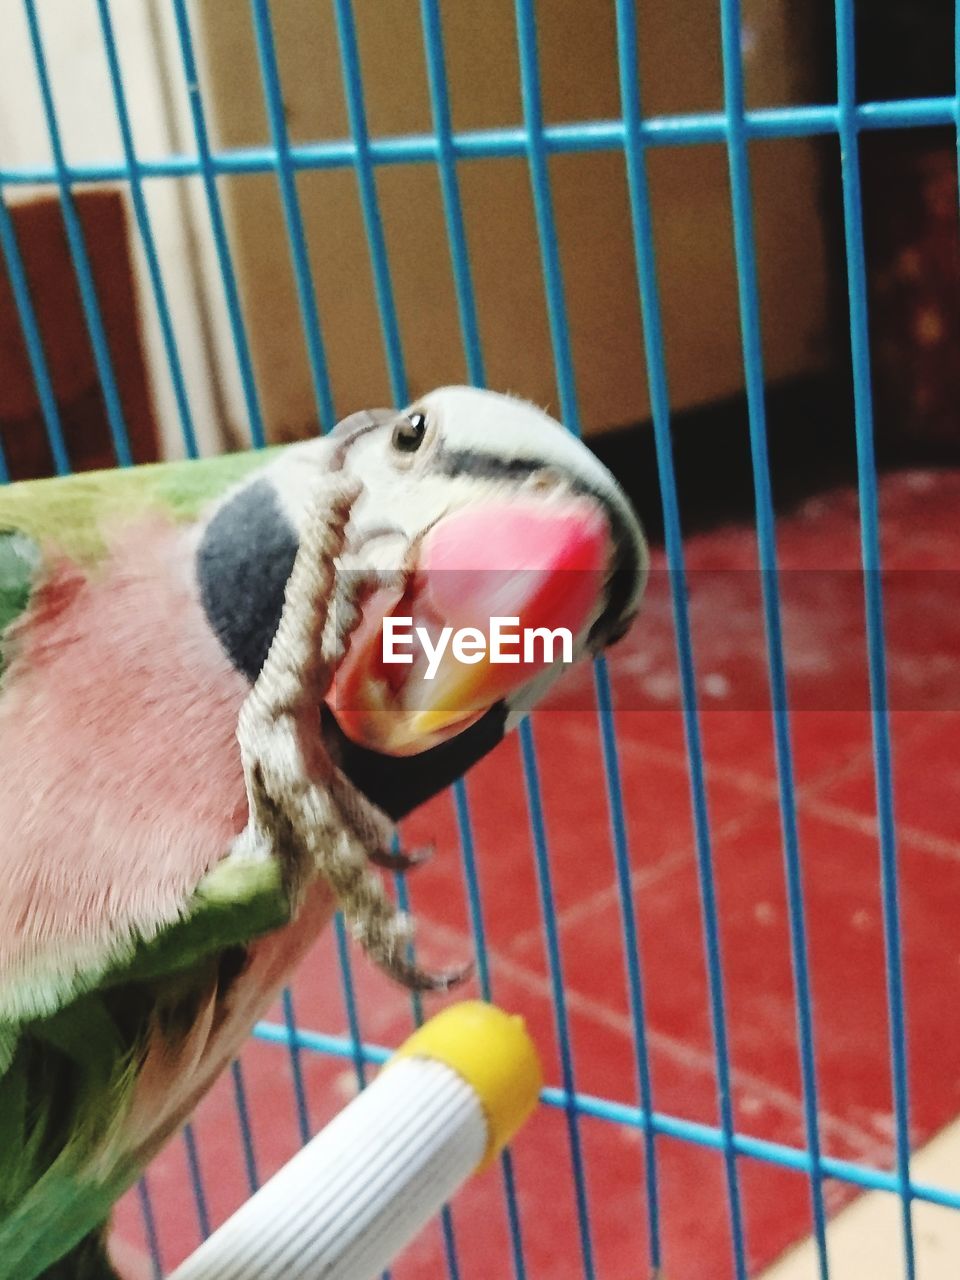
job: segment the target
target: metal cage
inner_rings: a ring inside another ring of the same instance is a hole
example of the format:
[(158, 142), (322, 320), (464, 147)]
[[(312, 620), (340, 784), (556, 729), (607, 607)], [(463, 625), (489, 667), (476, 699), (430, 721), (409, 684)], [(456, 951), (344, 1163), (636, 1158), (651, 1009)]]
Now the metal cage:
[[(520, 729), (520, 748), (560, 1056), (560, 1078), (543, 1092), (543, 1103), (565, 1116), (582, 1276), (598, 1276), (581, 1132), (587, 1116), (641, 1135), (636, 1177), (646, 1201), (646, 1260), (655, 1275), (664, 1266), (657, 1148), (667, 1138), (716, 1151), (723, 1163), (735, 1276), (745, 1280), (748, 1268), (740, 1173), (745, 1161), (792, 1170), (806, 1177), (821, 1277), (829, 1275), (824, 1180), (890, 1192), (902, 1207), (904, 1275), (915, 1276), (912, 1206), (918, 1200), (960, 1210), (960, 1191), (912, 1181), (896, 826), (894, 817), (864, 243), (858, 151), (863, 131), (960, 124), (960, 97), (859, 103), (855, 91), (854, 0), (835, 0), (837, 102), (746, 110), (738, 0), (720, 0), (724, 102), (721, 113), (645, 117), (638, 76), (637, 15), (632, 0), (615, 0), (621, 116), (573, 124), (546, 124), (542, 112), (535, 0), (515, 0), (523, 114), (514, 127), (458, 132), (452, 128), (439, 0), (419, 0), (434, 130), (420, 135), (370, 136), (351, 0), (332, 0), (351, 136), (296, 145), (289, 140), (269, 0), (250, 0), (271, 139), (268, 147), (216, 151), (211, 143), (186, 0), (171, 0), (194, 136), (189, 152), (142, 160), (135, 149), (110, 0), (95, 0), (123, 152), (100, 165), (67, 163), (36, 1), (23, 0), (52, 163), (0, 167), (0, 241), (57, 473), (71, 470), (44, 343), (9, 207), (9, 194), (17, 187), (41, 185), (57, 191), (119, 467), (133, 461), (124, 414), (74, 192), (87, 184), (118, 184), (126, 192), (145, 260), (187, 455), (198, 454), (194, 421), (144, 189), (146, 183), (201, 180), (245, 400), (251, 446), (264, 445), (263, 419), (218, 180), (231, 175), (274, 175), (285, 221), (318, 419), (326, 427), (336, 418), (296, 179), (311, 170), (351, 170), (357, 181), (394, 401), (407, 400), (404, 337), (395, 302), (375, 175), (382, 165), (435, 165), (440, 184), (466, 364), (472, 383), (484, 385), (485, 369), (458, 178), (459, 162), (509, 157), (524, 159), (529, 169), (561, 417), (573, 432), (579, 431), (578, 395), (548, 161), (559, 154), (607, 151), (622, 156), (626, 171), (676, 638), (713, 1036), (719, 1121), (716, 1127), (659, 1111), (650, 1073), (641, 942), (630, 890), (631, 867), (609, 677), (604, 661), (597, 661), (594, 677), (635, 1049), (636, 1095), (632, 1105), (577, 1090), (535, 735), (529, 722)], [(757, 141), (829, 134), (839, 140), (858, 470), (861, 541), (889, 1014), (889, 1063), (895, 1099), (895, 1168), (872, 1167), (824, 1155), (818, 1119), (818, 1089), (787, 674), (784, 655), (775, 516), (768, 466), (764, 369), (749, 149)], [(672, 452), (671, 415), (647, 170), (650, 151), (705, 143), (722, 144), (728, 161), (768, 670), (776, 751), (806, 1142), (801, 1149), (759, 1139), (735, 1126), (721, 945), (682, 532)], [(289, 991), (282, 1022), (261, 1023), (254, 1034), (290, 1053), (302, 1139), (310, 1133), (303, 1081), (304, 1055), (332, 1055), (353, 1064), (360, 1082), (388, 1051), (363, 1039), (343, 925), (336, 933), (349, 1035), (343, 1038), (297, 1024)], [(454, 792), (462, 868), (483, 996), (494, 996), (467, 790), (459, 783)], [(510, 1155), (501, 1163), (510, 1247), (495, 1274), (527, 1277), (523, 1219)], [(242, 1068), (234, 1063), (233, 1076), (250, 1186), (258, 1180)], [(188, 1126), (185, 1137), (200, 1229), (211, 1229), (195, 1134)], [(138, 1188), (156, 1277), (164, 1272), (147, 1181)], [(442, 1224), (448, 1274), (459, 1275), (454, 1213), (447, 1211)], [(647, 1265), (638, 1247), (636, 1275)]]

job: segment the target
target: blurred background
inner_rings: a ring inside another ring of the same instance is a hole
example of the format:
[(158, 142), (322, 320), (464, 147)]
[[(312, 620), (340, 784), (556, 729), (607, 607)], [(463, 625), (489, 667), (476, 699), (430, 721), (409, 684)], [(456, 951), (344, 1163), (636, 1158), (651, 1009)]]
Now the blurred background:
[[(852, 452), (836, 138), (757, 141), (751, 151), (771, 439), (778, 495), (849, 469)], [(865, 133), (863, 163), (879, 429), (884, 461), (958, 454), (958, 272), (955, 147), (948, 128)], [(684, 515), (696, 521), (714, 505), (749, 502), (746, 423), (726, 154), (720, 144), (652, 149), (650, 175)], [(659, 520), (647, 421), (649, 413), (622, 156), (604, 152), (553, 156), (550, 161), (583, 422), (597, 449), (627, 478), (654, 533)], [(54, 188), (24, 181), (52, 160), (21, 4), (2, 0), (4, 39), (0, 55), (0, 165), (20, 176), (6, 187), (75, 468), (111, 463), (105, 414)], [(526, 161), (507, 157), (458, 165), (489, 382), (557, 409), (549, 335)], [(250, 440), (249, 421), (201, 179), (147, 179), (145, 190), (202, 451), (240, 448)], [(276, 176), (253, 172), (218, 179), (266, 433), (274, 441), (315, 431), (317, 417)], [(103, 183), (74, 188), (136, 458), (140, 460), (182, 453), (182, 437), (142, 252), (124, 188)], [(392, 400), (355, 174), (342, 168), (300, 174), (297, 179), (337, 414)], [(432, 164), (379, 165), (377, 180), (411, 392), (466, 379), (437, 171)], [(114, 20), (137, 153), (144, 160), (195, 153), (196, 145), (171, 6), (160, 0), (115, 5)], [(748, 108), (830, 101), (836, 94), (831, 4), (749, 0), (743, 6), (743, 48)], [(39, 13), (67, 162), (76, 169), (123, 154), (94, 4), (39, 4)], [(875, 0), (857, 7), (861, 98), (920, 97), (952, 92), (952, 6), (948, 0)], [(723, 110), (719, 31), (712, 0), (649, 0), (641, 6), (640, 61), (646, 112), (658, 116)], [(444, 32), (455, 130), (511, 126), (522, 118), (513, 11), (509, 0), (464, 0), (444, 7)], [(613, 6), (604, 0), (552, 0), (539, 37), (546, 122), (615, 119), (619, 114)], [(212, 146), (254, 152), (270, 140), (249, 8), (244, 0), (212, 0), (190, 6)], [(417, 6), (404, 0), (360, 0), (355, 15), (371, 136), (431, 132), (427, 79)], [(287, 126), (293, 144), (350, 136), (332, 9), (308, 0), (283, 0), (273, 15)], [(46, 474), (52, 465), (9, 285), (0, 266), (0, 430), (14, 476)]]
[[(590, 671), (576, 673), (534, 720), (576, 1087), (589, 1095), (635, 1108), (636, 1036), (622, 946), (622, 900), (628, 890), (639, 924), (655, 1109), (685, 1122), (712, 1127), (715, 1143), (660, 1135), (650, 1168), (638, 1126), (580, 1116), (596, 1272), (606, 1280), (647, 1276), (646, 1180), (656, 1175), (669, 1280), (726, 1280), (735, 1274), (676, 634), (663, 539), (623, 152), (615, 149), (549, 157), (581, 415), (589, 443), (629, 491), (654, 544), (646, 606), (632, 634), (610, 655), (628, 887), (618, 877)], [(837, 133), (749, 144), (796, 806), (808, 925), (822, 1141), (827, 1156), (894, 1169), (897, 1117), (891, 1074), (873, 739), (867, 673), (839, 153)], [(914, 1174), (960, 1193), (960, 252), (956, 129), (863, 129), (860, 139), (899, 857)], [(779, 790), (763, 629), (727, 153), (724, 144), (654, 146), (647, 153), (718, 904), (735, 1124), (741, 1133), (800, 1152), (807, 1147)], [(187, 81), (172, 0), (116, 0), (110, 6), (144, 192), (200, 453), (249, 447), (261, 421), (268, 441), (291, 441), (319, 427), (248, 0), (187, 3), (198, 74)], [(301, 1027), (348, 1038), (355, 1030), (335, 975), (341, 960), (332, 936), (323, 939), (270, 1015), (273, 1039), (253, 1039), (196, 1117), (196, 1146), (177, 1140), (150, 1169), (147, 1192), (125, 1198), (117, 1218), (127, 1280), (168, 1271), (299, 1145), (298, 1080), (313, 1129), (357, 1087), (350, 1063), (323, 1053), (288, 1053), (283, 1044), (295, 1004)], [(129, 186), (96, 0), (36, 0), (37, 15), (68, 174), (135, 462), (182, 456), (185, 437)], [(99, 372), (55, 180), (57, 172), (22, 0), (0, 0), (0, 175), (75, 471), (117, 462)], [(559, 411), (536, 223), (526, 158), (464, 159), (457, 163), (488, 383)], [(544, 947), (522, 764), (515, 740), (488, 758), (469, 777), (470, 829), (483, 895), (494, 997), (526, 1016), (555, 1085), (563, 1078), (551, 962)], [(340, 166), (297, 172), (298, 189), (337, 417), (394, 399), (356, 173)], [(379, 202), (411, 395), (467, 377), (437, 169), (433, 161), (375, 166)], [(837, 102), (835, 7), (826, 0), (743, 0), (741, 27), (748, 110)], [(721, 135), (724, 94), (717, 0), (637, 0), (644, 110), (668, 133), (670, 118), (698, 115)], [(861, 102), (954, 96), (953, 0), (860, 0), (855, 7)], [(543, 0), (536, 6), (544, 113), (548, 124), (619, 120), (616, 26), (611, 0)], [(518, 128), (524, 118), (512, 0), (442, 0), (453, 126), (458, 131)], [(339, 38), (329, 0), (275, 0), (271, 7), (284, 110), (292, 145), (351, 137)], [(530, 1276), (571, 1280), (589, 1273), (561, 1109), (543, 1108), (515, 1148), (524, 1247)], [(420, 8), (413, 0), (354, 0), (368, 129), (373, 139), (432, 133)], [(495, 1170), (457, 1198), (454, 1231), (430, 1230), (404, 1257), (394, 1275), (506, 1280), (513, 1268), (502, 1186)], [(476, 945), (457, 850), (465, 825), (447, 794), (412, 819), (407, 844), (435, 842), (442, 852), (410, 885), (426, 961), (443, 964)], [(810, 1280), (810, 1186), (805, 1172), (754, 1158), (739, 1160), (747, 1261), (756, 1276), (800, 1242), (777, 1280)], [(13, 478), (49, 475), (55, 468), (5, 258), (0, 257), (0, 438)], [(899, 1280), (904, 1275), (897, 1197), (887, 1195), (844, 1252), (831, 1232), (837, 1280)], [(408, 999), (358, 961), (353, 971), (361, 1031), (370, 1041), (397, 1044), (410, 1027)], [(924, 1280), (956, 1274), (960, 1213), (916, 1207)], [(216, 177), (225, 238), (211, 214), (208, 189), (182, 158), (197, 156), (196, 107), (202, 99), (212, 150), (233, 156), (231, 175)], [(827, 1210), (839, 1214), (856, 1194), (849, 1181), (823, 1180)], [(950, 1155), (931, 1165), (930, 1139), (953, 1125)]]

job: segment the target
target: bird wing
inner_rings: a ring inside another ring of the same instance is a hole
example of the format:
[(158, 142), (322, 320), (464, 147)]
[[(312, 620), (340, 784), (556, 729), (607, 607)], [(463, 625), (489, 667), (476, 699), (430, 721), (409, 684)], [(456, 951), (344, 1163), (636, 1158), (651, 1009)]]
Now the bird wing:
[(54, 1014), (72, 999), (102, 984), (191, 963), (189, 958), (269, 928), (282, 921), (286, 904), (277, 868), (231, 867), (221, 861), (246, 818), (245, 794), (235, 739), (236, 714), (248, 687), (226, 660), (205, 623), (181, 552), (174, 545), (180, 527), (272, 454), (273, 450), (16, 484), (0, 489), (0, 1026), (0, 1073), (15, 1050), (18, 1024)]

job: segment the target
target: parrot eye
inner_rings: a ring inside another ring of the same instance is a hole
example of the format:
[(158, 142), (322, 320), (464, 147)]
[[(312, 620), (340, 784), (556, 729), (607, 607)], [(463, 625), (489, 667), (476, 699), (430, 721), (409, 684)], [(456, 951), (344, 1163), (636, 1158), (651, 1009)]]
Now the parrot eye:
[(548, 493), (560, 488), (563, 483), (563, 478), (557, 471), (550, 467), (542, 467), (531, 473), (525, 483), (525, 487), (537, 492)]
[(394, 427), (391, 441), (392, 445), (397, 451), (405, 453), (412, 453), (417, 451), (422, 443), (427, 429), (427, 420), (425, 415), (421, 413), (413, 413), (406, 417), (401, 418)]

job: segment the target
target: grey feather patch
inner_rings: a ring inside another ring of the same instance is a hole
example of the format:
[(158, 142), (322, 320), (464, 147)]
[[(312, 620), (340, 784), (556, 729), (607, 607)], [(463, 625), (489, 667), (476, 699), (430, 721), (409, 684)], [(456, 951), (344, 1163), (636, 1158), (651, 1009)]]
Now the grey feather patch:
[(197, 571), (202, 604), (209, 621), (233, 664), (253, 683), (262, 668), (280, 620), (286, 584), (292, 570), (298, 547), (297, 533), (285, 515), (275, 489), (268, 480), (260, 479), (242, 489), (216, 513), (204, 534), (197, 556)]

